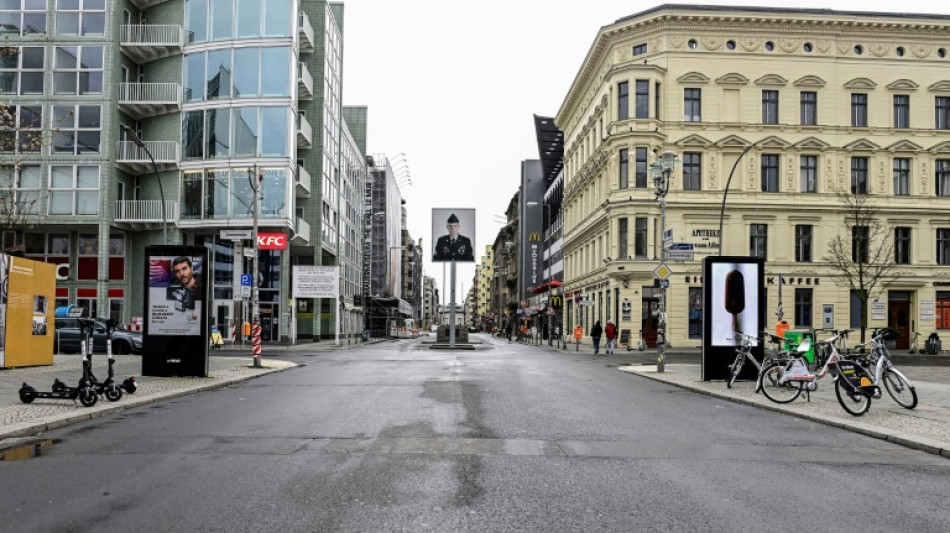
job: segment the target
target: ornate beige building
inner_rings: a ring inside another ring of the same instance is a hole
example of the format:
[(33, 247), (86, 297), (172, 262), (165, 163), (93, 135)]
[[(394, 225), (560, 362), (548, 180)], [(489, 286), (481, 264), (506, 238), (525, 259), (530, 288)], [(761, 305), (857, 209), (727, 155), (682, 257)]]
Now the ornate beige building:
[[(782, 297), (785, 318), (793, 328), (852, 327), (860, 324), (860, 302), (828, 259), (830, 241), (839, 236), (849, 243), (864, 230), (850, 221), (838, 192), (867, 194), (886, 230), (887, 261), (894, 262), (892, 281), (869, 294), (869, 326), (896, 326), (902, 334), (896, 345), (903, 348), (913, 330), (925, 335), (950, 327), (950, 114), (950, 16), (817, 10), (665, 5), (619, 20), (600, 29), (555, 119), (565, 136), (565, 193), (564, 197), (566, 324), (582, 324), (586, 333), (595, 320), (616, 320), (634, 343), (641, 329), (648, 343), (654, 342), (658, 290), (653, 279), (661, 255), (660, 212), (649, 167), (661, 152), (673, 151), (679, 160), (670, 178), (666, 223), (674, 242), (693, 246), (693, 252), (675, 251), (668, 293), (669, 341), (675, 346), (700, 346), (702, 331), (702, 257), (724, 255), (765, 257), (768, 328), (774, 328), (779, 300), (779, 276), (783, 276)], [(734, 167), (720, 236), (720, 213), (726, 184)]]

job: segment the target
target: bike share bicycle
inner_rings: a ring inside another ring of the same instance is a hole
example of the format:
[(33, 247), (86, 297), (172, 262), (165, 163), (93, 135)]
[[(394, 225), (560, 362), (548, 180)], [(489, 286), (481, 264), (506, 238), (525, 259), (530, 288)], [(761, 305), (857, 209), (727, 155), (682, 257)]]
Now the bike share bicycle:
[(787, 362), (773, 364), (763, 371), (762, 390), (766, 397), (777, 403), (790, 403), (796, 399), (804, 392), (810, 402), (810, 392), (817, 390), (817, 381), (830, 374), (835, 384), (835, 392), (839, 403), (845, 411), (854, 416), (860, 416), (868, 411), (873, 397), (880, 392), (872, 380), (869, 372), (856, 361), (844, 358), (838, 351), (837, 343), (847, 337), (851, 330), (844, 330), (835, 333), (832, 337), (816, 344), (828, 348), (829, 354), (824, 359), (824, 365), (813, 373), (809, 369), (807, 361), (803, 355), (796, 354)]
[(872, 338), (866, 342), (854, 347), (870, 346), (871, 350), (867, 355), (858, 359), (863, 365), (871, 371), (872, 380), (878, 390), (875, 399), (879, 399), (882, 395), (881, 390), (882, 383), (894, 401), (903, 407), (909, 409), (914, 409), (918, 403), (918, 397), (914, 385), (905, 375), (895, 368), (889, 357), (889, 353), (884, 342), (888, 334), (888, 328), (872, 329)]
[[(746, 361), (751, 362), (758, 370), (754, 392), (759, 393), (762, 387), (763, 370), (775, 363), (788, 361), (790, 350), (777, 350), (775, 346), (781, 346), (783, 338), (764, 332), (761, 337), (768, 340), (768, 344), (765, 348), (766, 352), (761, 363), (751, 353), (752, 347), (761, 342), (762, 338), (757, 337), (736, 331), (733, 340), (740, 340), (736, 348), (736, 358), (730, 366), (730, 374), (727, 380), (727, 388), (731, 388), (743, 369)], [(799, 344), (794, 351), (803, 355), (810, 349), (810, 339), (806, 338), (804, 342)]]

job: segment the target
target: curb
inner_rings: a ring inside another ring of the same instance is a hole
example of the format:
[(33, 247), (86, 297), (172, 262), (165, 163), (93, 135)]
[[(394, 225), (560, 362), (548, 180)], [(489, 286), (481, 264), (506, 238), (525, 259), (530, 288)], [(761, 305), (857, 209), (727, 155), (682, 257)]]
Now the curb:
[(946, 442), (931, 439), (924, 437), (910, 436), (858, 422), (847, 422), (831, 419), (796, 409), (792, 409), (779, 404), (761, 402), (705, 389), (676, 381), (666, 380), (654, 375), (644, 372), (638, 372), (629, 367), (617, 367), (620, 371), (640, 376), (654, 381), (671, 385), (716, 398), (785, 414), (837, 428), (848, 430), (864, 435), (932, 454), (950, 458), (950, 448)]
[[(203, 383), (165, 391), (158, 391), (142, 396), (131, 394), (125, 394), (121, 402), (109, 402), (102, 400), (92, 407), (65, 415), (52, 415), (32, 421), (9, 424), (0, 430), (0, 451), (21, 443), (2, 443), (4, 439), (27, 437), (134, 408), (159, 402), (232, 385), (269, 374), (284, 371), (301, 366), (292, 362), (271, 360), (267, 362), (270, 366), (264, 366), (261, 372), (222, 378), (211, 383)], [(240, 368), (255, 368), (242, 364), (218, 370), (232, 370)]]

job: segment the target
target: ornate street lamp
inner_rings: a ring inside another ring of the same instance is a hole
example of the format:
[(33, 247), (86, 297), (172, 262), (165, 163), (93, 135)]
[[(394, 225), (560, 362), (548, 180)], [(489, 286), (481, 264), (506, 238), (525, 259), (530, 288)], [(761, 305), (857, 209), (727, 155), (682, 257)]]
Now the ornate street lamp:
[[(651, 166), (655, 197), (659, 202), (661, 213), (661, 243), (660, 264), (665, 266), (667, 258), (667, 247), (664, 238), (666, 227), (666, 197), (669, 190), (670, 178), (677, 162), (675, 154), (665, 150)], [(657, 372), (665, 372), (665, 350), (667, 342), (667, 320), (666, 291), (669, 281), (665, 279), (660, 281), (659, 313), (658, 322), (658, 339)]]

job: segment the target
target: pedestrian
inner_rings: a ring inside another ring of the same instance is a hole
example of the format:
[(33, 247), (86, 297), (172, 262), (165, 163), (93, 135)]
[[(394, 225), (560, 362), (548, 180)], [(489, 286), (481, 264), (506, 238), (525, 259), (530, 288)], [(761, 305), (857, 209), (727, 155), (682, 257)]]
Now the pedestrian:
[(606, 354), (609, 355), (615, 353), (616, 336), (617, 332), (616, 327), (609, 319), (605, 327), (604, 333), (606, 338)]
[(595, 355), (599, 354), (599, 347), (601, 338), (603, 333), (603, 329), (599, 320), (594, 324), (589, 333), (591, 337), (593, 342), (594, 352)]
[(511, 343), (512, 339), (512, 331), (513, 325), (512, 321), (508, 321), (507, 326), (506, 324), (505, 334), (508, 343)]

